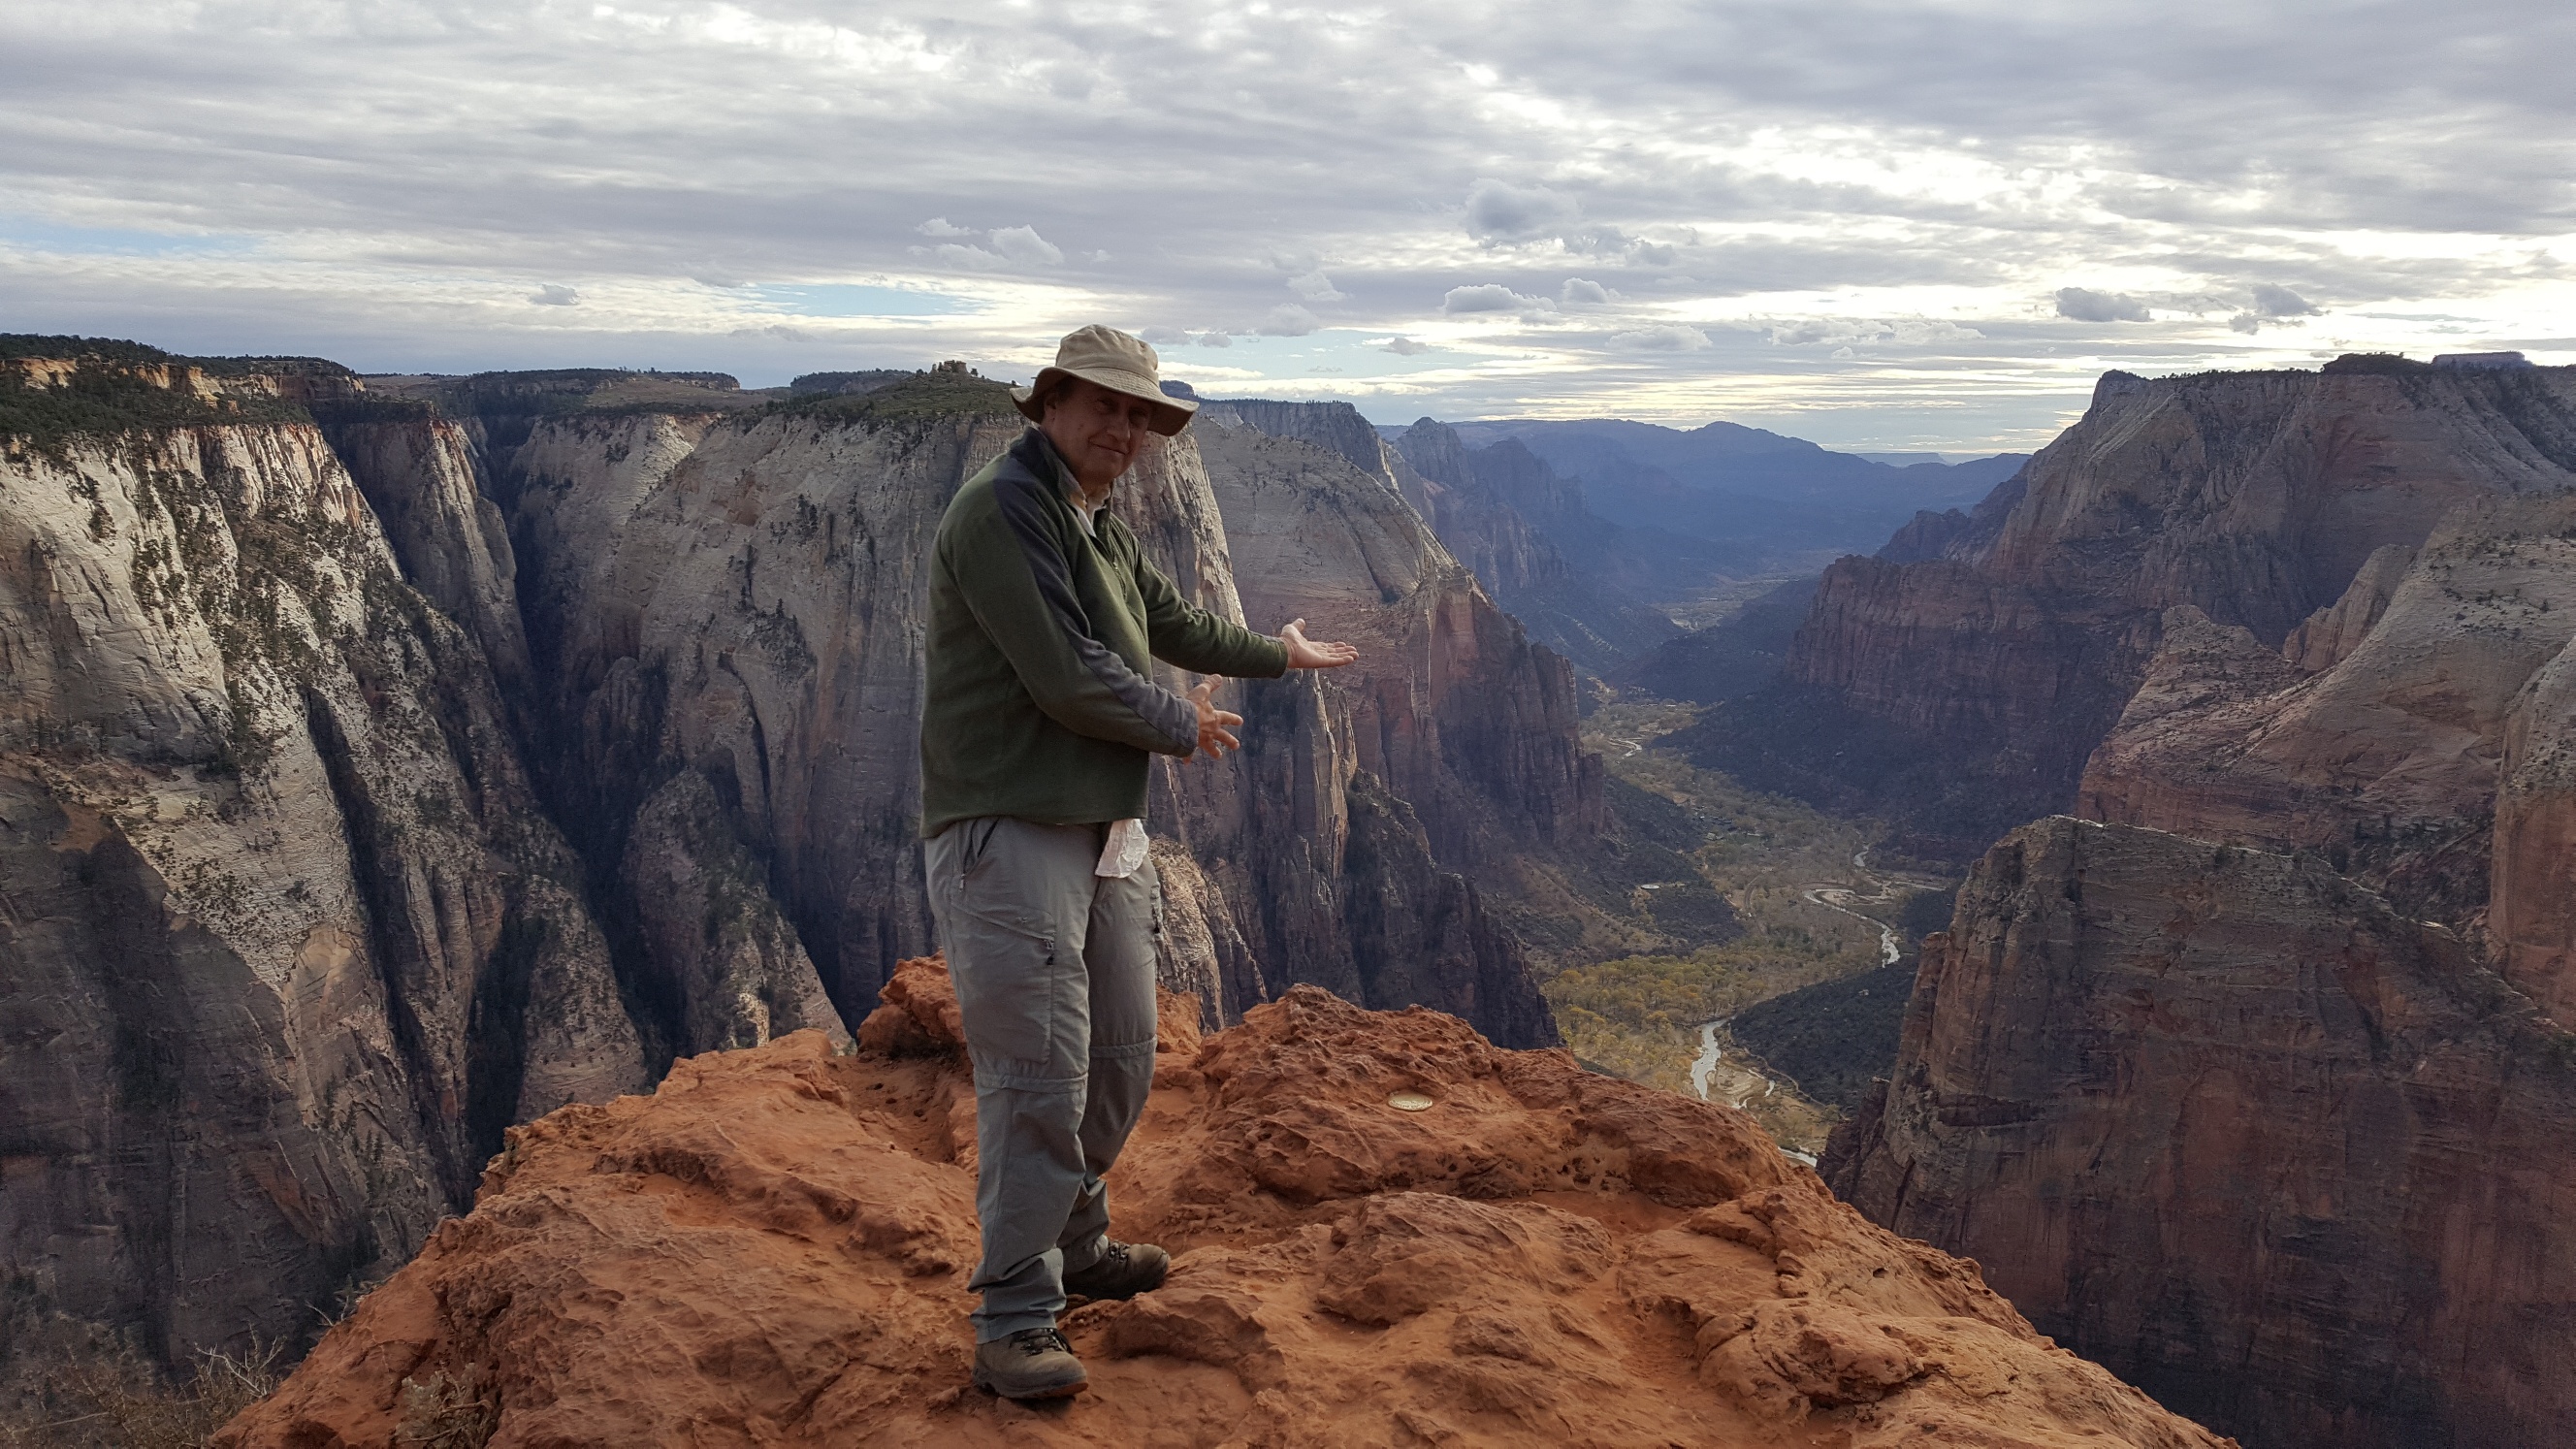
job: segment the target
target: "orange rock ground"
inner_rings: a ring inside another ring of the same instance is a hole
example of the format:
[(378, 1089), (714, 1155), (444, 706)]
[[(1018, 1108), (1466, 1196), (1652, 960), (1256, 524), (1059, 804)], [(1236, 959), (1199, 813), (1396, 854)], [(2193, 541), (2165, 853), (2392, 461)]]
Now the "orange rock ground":
[[(468, 1217), (442, 1224), (416, 1259), (332, 1330), (283, 1388), (216, 1437), (223, 1449), (377, 1446), (426, 1438), (424, 1383), (489, 1383), (501, 1407), (492, 1449), (587, 1445), (1721, 1446), (1732, 1445), (2217, 1446), (2221, 1441), (2037, 1335), (1968, 1264), (1869, 1225), (1731, 1110), (1581, 1071), (1566, 1053), (1501, 1051), (1456, 1019), (1432, 1012), (1370, 1013), (1304, 986), (1201, 1045), (1186, 1027), (1169, 1032), (1149, 1111), (1112, 1184), (1117, 1231), (1175, 1251), (1168, 1285), (1131, 1302), (1078, 1305), (1064, 1324), (1093, 1377), (1085, 1396), (1028, 1408), (969, 1389), (968, 1275), (975, 1257), (970, 1094), (953, 1050), (954, 1004), (936, 962), (908, 963), (848, 1058), (814, 1032), (680, 1062), (654, 1095), (566, 1108), (512, 1133)], [(1387, 1103), (1408, 1088), (1437, 1104), (1412, 1114)]]

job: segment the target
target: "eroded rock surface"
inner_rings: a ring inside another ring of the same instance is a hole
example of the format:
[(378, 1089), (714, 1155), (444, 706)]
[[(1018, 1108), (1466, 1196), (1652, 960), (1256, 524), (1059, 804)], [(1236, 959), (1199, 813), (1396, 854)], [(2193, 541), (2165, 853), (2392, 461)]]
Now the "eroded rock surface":
[(1964, 885), (1950, 933), (1930, 937), (1885, 1095), (1837, 1133), (1825, 1167), (1835, 1187), (1874, 1221), (1985, 1263), (1993, 1285), (2048, 1332), (2183, 1410), (2261, 1445), (2518, 1445), (2554, 1442), (2576, 1408), (2576, 1243), (2562, 1229), (2576, 1194), (2576, 1040), (2478, 962), (2456, 933), (2408, 918), (2321, 861), (2060, 816), (2025, 827), (1992, 849)]
[[(14, 1287), (37, 1306), (132, 1331), (154, 1353), (300, 1337), (318, 1304), (404, 1261), (439, 1217), (463, 1206), (508, 1123), (644, 1086), (647, 1068), (569, 851), (518, 768), (498, 687), (481, 646), (402, 577), (393, 547), (346, 467), (291, 398), (349, 392), (355, 381), (323, 364), (282, 376), (91, 356), (10, 363), (11, 434), (0, 441), (0, 874), (0, 1137), (7, 1145), (0, 1242)], [(72, 393), (121, 429), (48, 434), (24, 390)]]
[[(845, 1018), (863, 1011), (891, 962), (934, 945), (919, 876), (917, 747), (920, 618), (929, 545), (949, 496), (1024, 427), (1000, 385), (943, 374), (767, 414), (620, 412), (535, 417), (491, 467), (510, 507), (550, 729), (538, 764), (593, 861), (634, 857), (627, 838), (651, 794), (692, 773), (738, 840)], [(1268, 632), (1303, 614), (1319, 638), (1349, 632), (1367, 654), (1350, 679), (1230, 683), (1226, 698), (1252, 721), (1243, 755), (1155, 773), (1154, 826), (1183, 852), (1158, 854), (1176, 908), (1165, 979), (1202, 997), (1213, 1025), (1302, 978), (1383, 1006), (1419, 1001), (1464, 1013), (1504, 1040), (1554, 1041), (1546, 1010), (1510, 935), (1490, 921), (1465, 873), (1593, 827), (1599, 774), (1576, 750), (1571, 678), (1561, 661), (1527, 644), (1397, 498), (1321, 448), (1280, 443), (1331, 469), (1253, 471), (1204, 428), (1148, 450), (1113, 503), (1160, 565), (1200, 607)], [(634, 941), (654, 981), (692, 980), (669, 932), (642, 930)], [(662, 1034), (682, 1053), (717, 1044), (684, 1025), (696, 1007), (677, 997), (662, 1005)], [(647, 914), (623, 876), (603, 888)]]
[[(2482, 500), (2448, 518), (2420, 550), (2381, 550), (2342, 598), (2284, 647), (2303, 662), (2328, 661), (2309, 675), (2242, 629), (2218, 625), (2187, 607), (2167, 614), (2163, 645), (2115, 730), (2087, 766), (2077, 814), (2224, 842), (2316, 851), (2409, 914), (2449, 924), (2475, 943), (2485, 939), (2496, 845), (2492, 833), (2509, 735), (2554, 715), (2526, 686), (2576, 638), (2576, 494)], [(2576, 856), (2558, 856), (2559, 879), (2576, 866)]]
[[(501, 1412), (491, 1444), (875, 1444), (1324, 1445), (1393, 1444), (2218, 1446), (2221, 1442), (2035, 1333), (1963, 1263), (1867, 1225), (1734, 1112), (1580, 1071), (1564, 1054), (1504, 1052), (1436, 1012), (1368, 1013), (1302, 987), (1206, 1043), (1169, 1039), (1147, 1116), (1112, 1182), (1120, 1229), (1176, 1250), (1167, 1286), (1129, 1302), (1079, 1306), (1065, 1322), (1092, 1375), (1092, 1391), (1064, 1406), (1028, 1409), (967, 1389), (973, 1181), (955, 1151), (972, 1140), (972, 1096), (937, 1033), (939, 972), (907, 965), (894, 1015), (931, 1055), (834, 1057), (812, 1033), (678, 1064), (654, 1096), (566, 1110), (514, 1133), (470, 1217), (443, 1225), (416, 1262), (358, 1306), (278, 1393), (218, 1436), (225, 1447), (382, 1445), (402, 1426), (405, 1383), (486, 1383)], [(1417, 1114), (1387, 1104), (1398, 1089), (1435, 1099)]]

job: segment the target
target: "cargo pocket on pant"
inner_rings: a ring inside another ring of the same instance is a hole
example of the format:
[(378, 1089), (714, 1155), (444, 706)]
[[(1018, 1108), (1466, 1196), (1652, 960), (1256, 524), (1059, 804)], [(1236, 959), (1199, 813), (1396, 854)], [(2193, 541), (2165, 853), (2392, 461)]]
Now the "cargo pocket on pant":
[(1087, 1044), (1072, 1040), (1083, 1013), (1067, 995), (1077, 984), (1059, 962), (1059, 946), (1050, 938), (1021, 931), (972, 912), (958, 912), (953, 919), (950, 964), (978, 1086), (1056, 1088), (1081, 1080)]

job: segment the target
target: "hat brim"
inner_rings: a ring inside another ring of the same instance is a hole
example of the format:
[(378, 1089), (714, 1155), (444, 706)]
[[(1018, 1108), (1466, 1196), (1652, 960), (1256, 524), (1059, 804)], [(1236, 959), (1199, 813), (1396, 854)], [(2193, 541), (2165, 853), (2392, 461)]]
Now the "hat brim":
[(1198, 407), (1195, 401), (1174, 398), (1161, 392), (1157, 383), (1141, 374), (1118, 369), (1096, 368), (1063, 368), (1052, 366), (1042, 369), (1029, 387), (1012, 389), (1015, 408), (1032, 422), (1043, 422), (1039, 399), (1057, 378), (1070, 377), (1091, 382), (1112, 391), (1153, 403), (1154, 411), (1148, 426), (1153, 432), (1166, 437), (1178, 435), (1188, 424)]

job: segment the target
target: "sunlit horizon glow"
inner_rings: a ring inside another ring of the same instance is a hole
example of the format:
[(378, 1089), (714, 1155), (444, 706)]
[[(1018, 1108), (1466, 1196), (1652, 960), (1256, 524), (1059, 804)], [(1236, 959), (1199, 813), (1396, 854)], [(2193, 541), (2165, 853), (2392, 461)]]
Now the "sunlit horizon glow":
[(2312, 366), (2343, 351), (2523, 351), (2542, 363), (2576, 362), (2576, 102), (2555, 71), (2576, 26), (2562, 6), (2255, 3), (2204, 16), (1997, 2), (1385, 8), (880, 3), (859, 18), (822, 3), (103, 3), (10, 7), (0, 23), (0, 328), (129, 337), (186, 352), (322, 354), (374, 373), (584, 365), (730, 370), (755, 387), (809, 371), (967, 360), (992, 376), (1027, 377), (1071, 326), (1103, 319), (1155, 340), (1170, 374), (1213, 394), (1348, 399), (1372, 419), (1621, 416), (1686, 426), (1723, 418), (1858, 450), (1969, 453), (2037, 447), (2081, 411), (2099, 373)]

